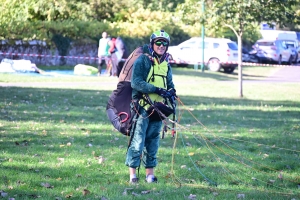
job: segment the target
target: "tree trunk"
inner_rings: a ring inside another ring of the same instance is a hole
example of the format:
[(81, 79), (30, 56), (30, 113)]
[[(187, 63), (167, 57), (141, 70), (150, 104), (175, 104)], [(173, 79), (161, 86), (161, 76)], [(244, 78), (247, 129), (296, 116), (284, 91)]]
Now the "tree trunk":
[(242, 29), (243, 31), (241, 24), (240, 25), (241, 29), (240, 27), (239, 33), (233, 28), (234, 27), (228, 24), (225, 24), (225, 26), (229, 27), (235, 34), (237, 36), (238, 40), (238, 74), (239, 90), (239, 97), (243, 97), (243, 93), (242, 80), (242, 37), (243, 33)]
[(242, 81), (243, 83), (242, 70), (242, 40), (241, 35), (243, 34), (239, 34), (237, 35), (238, 41), (238, 74), (239, 90), (239, 96), (242, 97), (243, 97), (243, 88)]

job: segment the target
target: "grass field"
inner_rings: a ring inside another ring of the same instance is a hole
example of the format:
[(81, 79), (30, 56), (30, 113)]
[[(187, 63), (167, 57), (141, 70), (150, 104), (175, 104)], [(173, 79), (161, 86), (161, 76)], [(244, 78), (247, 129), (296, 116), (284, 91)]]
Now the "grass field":
[(17, 74), (0, 74), (0, 83), (12, 85), (0, 88), (0, 190), (2, 199), (99, 199), (103, 200), (128, 199), (179, 199), (249, 199), (296, 200), (300, 199), (300, 83), (286, 83), (261, 81), (279, 69), (272, 67), (244, 67), (243, 98), (239, 98), (237, 74), (229, 74), (197, 71), (185, 68), (174, 68), (174, 80), (180, 101), (177, 108), (177, 133), (175, 138), (171, 137), (170, 130), (161, 141), (158, 155), (159, 163), (156, 169), (158, 184), (147, 184), (143, 182), (145, 171), (142, 166), (140, 170), (140, 184), (130, 186), (128, 170), (124, 163), (128, 138), (115, 131), (105, 115), (106, 104), (111, 91), (116, 87), (117, 79), (109, 77), (85, 76), (60, 76)]

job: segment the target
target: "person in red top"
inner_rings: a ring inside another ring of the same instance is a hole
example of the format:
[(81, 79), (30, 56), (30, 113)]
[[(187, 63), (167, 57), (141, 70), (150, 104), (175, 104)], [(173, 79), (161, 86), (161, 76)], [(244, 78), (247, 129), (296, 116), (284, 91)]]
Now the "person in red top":
[(115, 76), (117, 75), (117, 71), (118, 59), (116, 54), (117, 50), (115, 42), (116, 42), (116, 38), (112, 37), (114, 38), (110, 38), (112, 39), (108, 41), (109, 48), (108, 52), (110, 53), (111, 57), (111, 65), (110, 76)]

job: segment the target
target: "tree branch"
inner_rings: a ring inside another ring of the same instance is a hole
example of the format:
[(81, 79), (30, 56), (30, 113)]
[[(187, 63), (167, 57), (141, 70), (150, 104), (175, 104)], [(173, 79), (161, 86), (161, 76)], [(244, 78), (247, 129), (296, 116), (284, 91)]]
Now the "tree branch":
[(234, 27), (228, 24), (225, 24), (225, 26), (230, 28), (236, 35), (237, 36), (239, 36), (235, 29), (233, 28)]

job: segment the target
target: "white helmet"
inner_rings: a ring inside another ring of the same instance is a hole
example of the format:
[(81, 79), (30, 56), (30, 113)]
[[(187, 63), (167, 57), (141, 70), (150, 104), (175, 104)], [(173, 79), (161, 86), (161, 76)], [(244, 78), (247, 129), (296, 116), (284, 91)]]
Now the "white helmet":
[(153, 33), (152, 34), (150, 37), (150, 43), (153, 44), (154, 40), (160, 38), (165, 40), (169, 43), (170, 43), (170, 39), (169, 34), (164, 31), (165, 30), (159, 30), (161, 31), (156, 31)]

